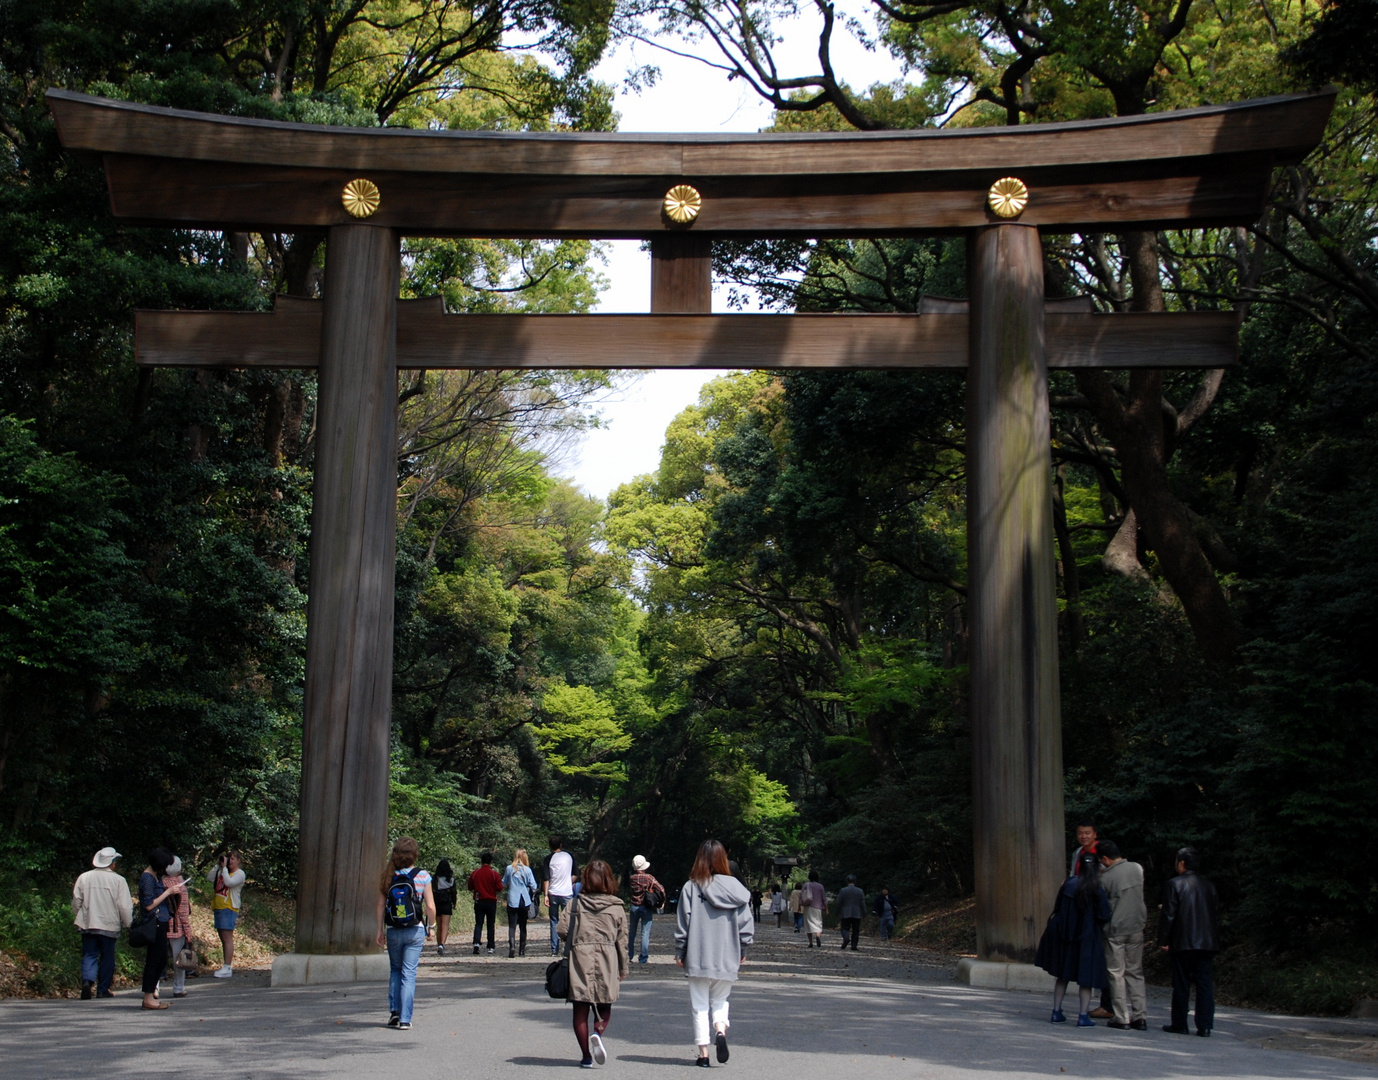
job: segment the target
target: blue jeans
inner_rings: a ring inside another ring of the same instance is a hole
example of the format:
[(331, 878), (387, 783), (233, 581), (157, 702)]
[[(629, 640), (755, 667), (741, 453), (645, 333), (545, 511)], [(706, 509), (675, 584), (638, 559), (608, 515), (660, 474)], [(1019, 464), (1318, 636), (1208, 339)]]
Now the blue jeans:
[(82, 933), (81, 938), (82, 944), (81, 981), (94, 983), (97, 994), (109, 990), (113, 981), (116, 939), (98, 934)]
[(880, 923), (880, 936), (882, 941), (888, 940), (893, 934), (895, 922), (893, 915), (881, 916)]
[(386, 932), (387, 944), (390, 963), (389, 1013), (397, 1013), (401, 1022), (410, 1023), (412, 1018), (417, 972), (425, 937), (424, 924), (407, 928), (389, 927)]
[(551, 895), (547, 898), (548, 912), (550, 923), (550, 939), (552, 955), (560, 953), (560, 942), (558, 934), (558, 921), (561, 913), (572, 897), (559, 897)]
[(646, 963), (648, 958), (653, 912), (642, 906), (631, 907), (630, 918), (629, 945), (629, 956), (637, 954), (637, 947), (638, 935), (640, 940), (639, 963)]

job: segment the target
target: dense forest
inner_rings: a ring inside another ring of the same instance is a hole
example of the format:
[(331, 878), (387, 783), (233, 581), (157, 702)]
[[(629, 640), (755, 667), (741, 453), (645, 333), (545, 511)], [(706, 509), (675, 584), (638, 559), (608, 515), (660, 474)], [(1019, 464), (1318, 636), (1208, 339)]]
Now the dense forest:
[[(1225, 899), (1236, 972), (1255, 971), (1254, 996), (1332, 1010), (1371, 990), (1378, 963), (1378, 261), (1374, 241), (1378, 4), (1363, 0), (916, 3), (880, 0), (858, 22), (822, 1), (612, 0), (0, 0), (0, 946), (21, 892), (59, 895), (96, 847), (168, 845), (199, 862), (234, 844), (264, 888), (293, 889), (315, 385), (306, 373), (137, 371), (130, 342), (135, 308), (266, 309), (275, 294), (320, 295), (325, 234), (225, 234), (129, 228), (110, 219), (99, 166), (62, 153), (41, 95), (51, 85), (147, 103), (305, 122), (501, 130), (605, 130), (616, 126), (612, 89), (590, 75), (613, 41), (658, 37), (703, 57), (774, 104), (777, 130), (1020, 124), (1130, 114), (1340, 85), (1327, 141), (1303, 165), (1276, 173), (1264, 217), (1247, 229), (1044, 238), (1050, 293), (1091, 296), (1102, 310), (1236, 310), (1243, 362), (1226, 372), (1057, 373), (1051, 393), (1067, 801), (1161, 880), (1178, 845), (1199, 845)], [(618, 379), (597, 373), (428, 373), (400, 380), (392, 828), (455, 860), (563, 833), (570, 848), (624, 865), (640, 851), (673, 877), (699, 838), (718, 835), (754, 875), (775, 855), (800, 856), (834, 886), (847, 871), (921, 902), (970, 893), (962, 378), (931, 373), (736, 373), (713, 381), (667, 430), (660, 460), (603, 504), (558, 477), (559, 452), (591, 425)], [(717, 244), (713, 268), (738, 302), (799, 311), (916, 311), (921, 296), (964, 294), (960, 241)], [(411, 240), (404, 245), (403, 295), (442, 296), (452, 311), (588, 311), (604, 285), (596, 243)], [(852, 88), (831, 68), (831, 35), (860, 31), (907, 62), (910, 82)], [(779, 26), (801, 12), (823, 22), (817, 70), (786, 71), (771, 58)], [(1318, 954), (1334, 961), (1301, 992), (1266, 978)]]

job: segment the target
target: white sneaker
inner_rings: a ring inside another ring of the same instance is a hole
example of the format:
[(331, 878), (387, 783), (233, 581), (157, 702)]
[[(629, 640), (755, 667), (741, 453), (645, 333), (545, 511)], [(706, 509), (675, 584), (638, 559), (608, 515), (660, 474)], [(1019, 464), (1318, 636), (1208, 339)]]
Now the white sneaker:
[(223, 966), (213, 973), (213, 977), (218, 978), (229, 978), (233, 976), (232, 968), (227, 966)]
[(606, 1049), (600, 1036), (596, 1033), (589, 1033), (589, 1042), (590, 1054), (594, 1063), (601, 1066), (605, 1064), (607, 1060), (607, 1054)]

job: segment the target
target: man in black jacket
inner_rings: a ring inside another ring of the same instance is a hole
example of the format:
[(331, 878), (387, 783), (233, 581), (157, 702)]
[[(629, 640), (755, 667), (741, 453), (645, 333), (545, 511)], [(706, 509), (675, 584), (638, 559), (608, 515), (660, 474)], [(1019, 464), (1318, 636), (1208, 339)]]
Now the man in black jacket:
[(1173, 987), (1170, 1024), (1163, 1027), (1164, 1032), (1188, 1034), (1187, 1015), (1192, 982), (1196, 987), (1195, 1023), (1197, 1036), (1207, 1037), (1211, 1034), (1214, 1014), (1213, 959), (1219, 948), (1218, 898), (1214, 886), (1199, 873), (1200, 857), (1195, 848), (1185, 847), (1177, 851), (1176, 876), (1168, 882), (1160, 920), (1158, 939), (1160, 947), (1169, 953)]

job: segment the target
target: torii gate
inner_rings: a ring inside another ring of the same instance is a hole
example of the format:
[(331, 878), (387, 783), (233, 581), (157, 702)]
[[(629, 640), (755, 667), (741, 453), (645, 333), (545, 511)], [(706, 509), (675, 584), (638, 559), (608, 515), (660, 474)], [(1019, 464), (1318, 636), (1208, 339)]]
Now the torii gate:
[[(1225, 367), (1237, 359), (1233, 313), (1090, 314), (1089, 306), (1045, 301), (1040, 233), (1242, 225), (1258, 220), (1273, 167), (1298, 161), (1321, 140), (1334, 94), (1297, 95), (1120, 119), (950, 131), (721, 135), (491, 133), (339, 128), (251, 120), (141, 106), (55, 90), (46, 95), (65, 148), (103, 157), (114, 216), (136, 223), (239, 231), (329, 228), (323, 302), (278, 300), (274, 313), (138, 312), (135, 357), (141, 365), (317, 368), (319, 384), (304, 721), (296, 953), (277, 960), (273, 984), (377, 977), (374, 873), (386, 847), (395, 541), (396, 372), (398, 368), (943, 368), (967, 370), (970, 673), (978, 956), (963, 975), (984, 986), (1025, 984), (1044, 918), (1063, 875), (1064, 831), (1047, 378), (1048, 368)], [(711, 315), (710, 253), (713, 238), (889, 237), (962, 232), (968, 239), (969, 305), (933, 304), (917, 315)], [(399, 236), (646, 238), (652, 243), (652, 315), (445, 315), (440, 301), (399, 302)]]

